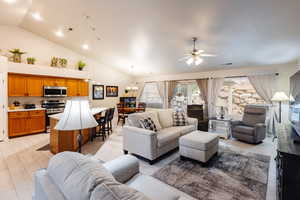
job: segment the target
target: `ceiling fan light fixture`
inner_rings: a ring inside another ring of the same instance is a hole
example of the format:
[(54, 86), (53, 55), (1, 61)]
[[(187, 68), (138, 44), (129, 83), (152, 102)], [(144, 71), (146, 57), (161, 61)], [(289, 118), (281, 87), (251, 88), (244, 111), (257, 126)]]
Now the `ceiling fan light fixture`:
[(191, 65), (194, 61), (194, 59), (192, 58), (190, 58), (185, 62), (189, 65)]
[(198, 57), (195, 61), (195, 65), (197, 66), (203, 62), (203, 59)]

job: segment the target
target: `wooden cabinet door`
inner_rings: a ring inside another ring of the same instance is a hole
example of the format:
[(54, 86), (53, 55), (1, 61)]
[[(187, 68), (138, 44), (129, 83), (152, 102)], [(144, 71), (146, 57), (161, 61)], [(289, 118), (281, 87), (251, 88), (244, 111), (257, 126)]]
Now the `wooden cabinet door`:
[(68, 87), (67, 91), (68, 95), (66, 96), (79, 96), (78, 81), (79, 80), (73, 79), (68, 79), (67, 82), (67, 89)]
[(8, 96), (27, 96), (26, 78), (25, 77), (21, 75), (9, 74), (8, 77)]
[(26, 82), (27, 92), (28, 96), (43, 96), (43, 82), (41, 77), (35, 76), (29, 76), (31, 77), (26, 77)]
[(44, 78), (43, 85), (44, 86), (56, 86), (56, 79), (54, 78), (46, 77), (48, 78)]
[(37, 110), (35, 111), (29, 111), (29, 117), (30, 129), (30, 133), (35, 133), (42, 132), (46, 130), (46, 126), (45, 111), (43, 110)]
[(64, 87), (66, 87), (66, 79), (62, 78), (56, 78), (55, 81), (55, 86)]
[(24, 111), (26, 112), (12, 112), (8, 113), (8, 136), (11, 137), (23, 135), (28, 134), (30, 128), (30, 124), (28, 122), (28, 112)]
[(79, 96), (89, 96), (89, 83), (85, 81), (81, 80), (79, 80), (78, 83), (79, 92)]
[(45, 117), (43, 116), (33, 116), (29, 118), (30, 128), (30, 133), (35, 133), (44, 132), (46, 130)]

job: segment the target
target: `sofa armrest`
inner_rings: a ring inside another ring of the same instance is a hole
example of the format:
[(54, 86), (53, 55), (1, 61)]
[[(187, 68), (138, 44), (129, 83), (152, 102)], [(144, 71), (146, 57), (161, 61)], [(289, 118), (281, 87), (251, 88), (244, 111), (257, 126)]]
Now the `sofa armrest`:
[(133, 156), (129, 155), (123, 155), (111, 161), (104, 163), (103, 166), (110, 172), (111, 172), (114, 177), (118, 182), (123, 183), (127, 182), (130, 179), (134, 176), (139, 173), (139, 164), (138, 159)]
[(125, 150), (131, 153), (136, 154), (148, 159), (152, 160), (156, 158), (157, 152), (157, 134), (153, 131), (148, 130), (131, 126), (124, 126), (121, 131), (121, 132), (123, 136), (123, 150)]
[(193, 125), (196, 126), (196, 130), (198, 126), (198, 119), (196, 118), (192, 118), (188, 117), (187, 120), (189, 125)]
[(233, 120), (232, 122), (231, 120), (231, 125), (232, 127), (236, 126), (244, 124), (242, 123), (244, 122), (237, 120)]
[(266, 132), (266, 125), (263, 123), (258, 123), (256, 124), (255, 125), (255, 135), (261, 137), (261, 138), (265, 138)]

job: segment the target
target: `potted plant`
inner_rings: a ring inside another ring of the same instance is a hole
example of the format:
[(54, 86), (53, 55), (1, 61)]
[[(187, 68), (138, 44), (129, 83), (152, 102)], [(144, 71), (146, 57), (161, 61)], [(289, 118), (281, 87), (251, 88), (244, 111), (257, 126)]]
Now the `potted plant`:
[(30, 64), (34, 65), (36, 60), (34, 57), (28, 57), (27, 59), (27, 63)]
[(12, 56), (13, 62), (20, 63), (21, 63), (21, 55), (27, 53), (25, 52), (20, 51), (20, 49), (13, 49), (8, 51), (14, 55)]
[(68, 63), (67, 59), (63, 58), (60, 58), (59, 60), (61, 67), (65, 67), (63, 68), (67, 67), (67, 63)]
[(87, 64), (82, 61), (80, 61), (77, 63), (78, 69), (78, 70), (82, 71), (86, 65)]

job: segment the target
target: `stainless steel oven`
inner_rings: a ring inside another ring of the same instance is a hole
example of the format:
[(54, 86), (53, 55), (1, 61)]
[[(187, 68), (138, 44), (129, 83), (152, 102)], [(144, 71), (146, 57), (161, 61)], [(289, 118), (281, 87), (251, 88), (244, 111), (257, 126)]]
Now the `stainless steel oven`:
[(66, 97), (67, 95), (67, 87), (60, 87), (48, 86), (44, 86), (44, 97)]

